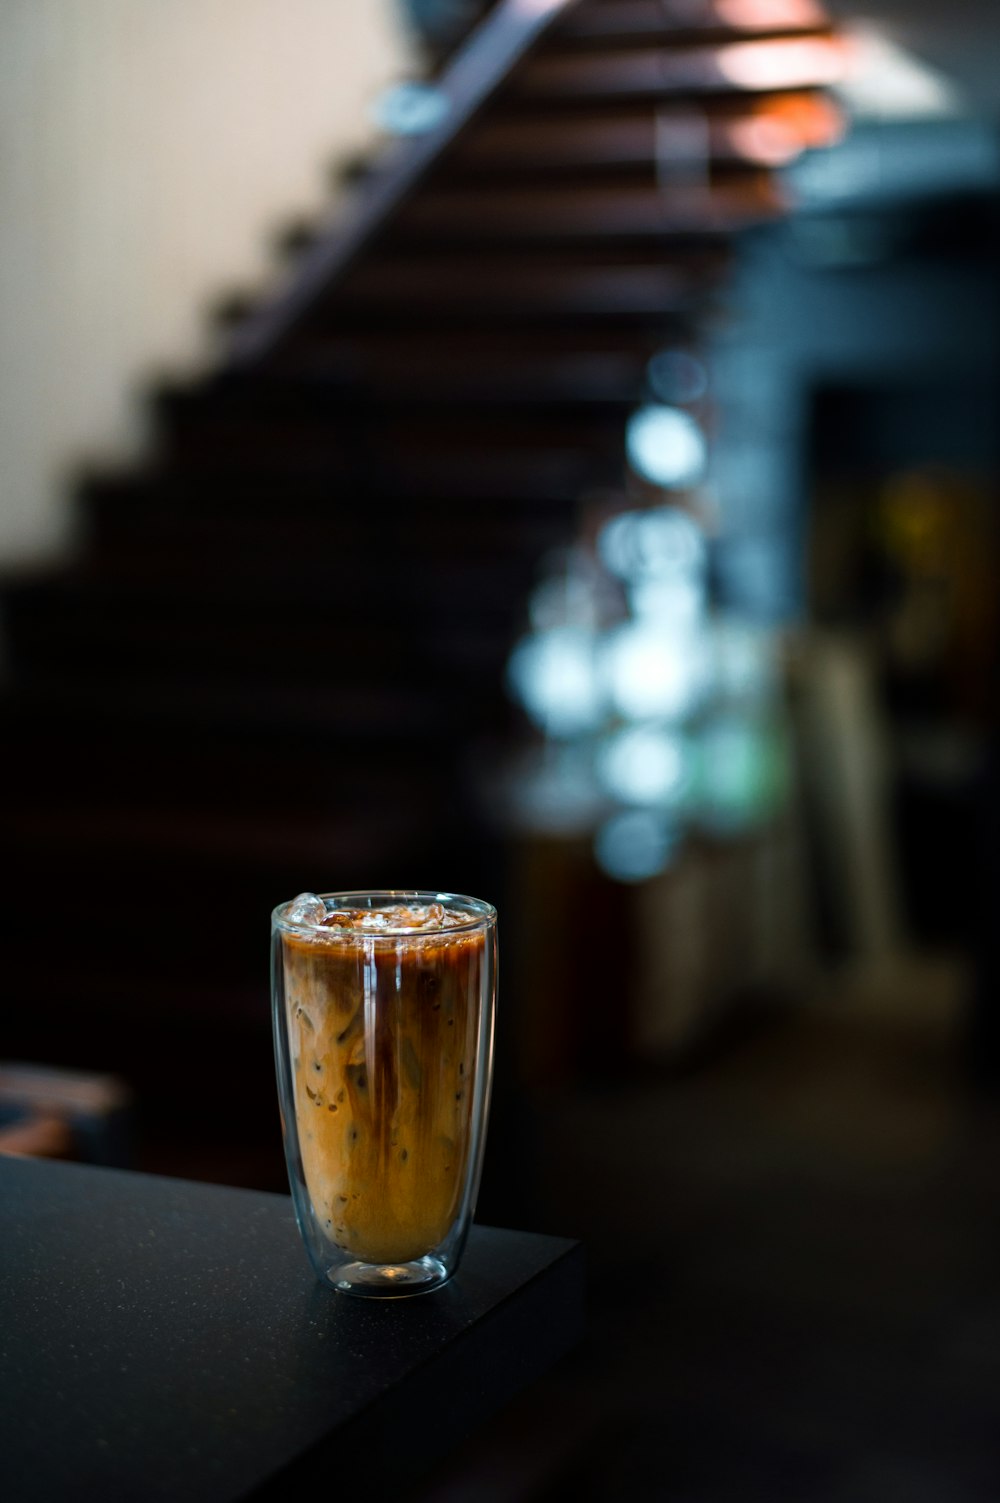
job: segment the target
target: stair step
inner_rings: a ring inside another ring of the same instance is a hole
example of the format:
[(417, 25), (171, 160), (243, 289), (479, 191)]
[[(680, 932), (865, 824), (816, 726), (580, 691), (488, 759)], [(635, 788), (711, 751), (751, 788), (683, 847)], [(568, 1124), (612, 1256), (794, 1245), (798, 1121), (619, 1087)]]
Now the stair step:
[(630, 351), (589, 351), (574, 355), (495, 352), (483, 346), (450, 358), (448, 352), (410, 346), (384, 358), (380, 350), (354, 355), (346, 349), (344, 340), (332, 335), (324, 339), (315, 335), (286, 354), (281, 368), (306, 379), (352, 380), (362, 389), (377, 394), (379, 401), (420, 408), (444, 403), (450, 409), (484, 405), (512, 408), (535, 405), (554, 407), (566, 404), (588, 408), (629, 409), (643, 394), (647, 362), (656, 349), (675, 332), (672, 327), (656, 339), (652, 328), (643, 324), (643, 347)]
[[(448, 796), (457, 735), (471, 726), (490, 723), (485, 692), (481, 704), (429, 692), (414, 682), (393, 688), (344, 685), (334, 699), (329, 692), (294, 693), (270, 686), (234, 696), (223, 683), (217, 694), (197, 696), (190, 684), (173, 693), (151, 682), (126, 695), (53, 680), (0, 705), (7, 771), (23, 802), (35, 790), (53, 810), (114, 804), (233, 812), (304, 811), (327, 814), (405, 798), (419, 767), (425, 808)], [(64, 749), (72, 745), (72, 775), (68, 777)], [(305, 767), (322, 768), (322, 777), (301, 774)], [(491, 716), (498, 725), (506, 715)]]
[(704, 306), (716, 283), (715, 268), (673, 267), (651, 259), (645, 266), (594, 265), (584, 269), (526, 263), (512, 265), (508, 259), (487, 254), (474, 261), (436, 257), (430, 264), (400, 257), (372, 261), (347, 276), (337, 295), (353, 321), (362, 322), (374, 310), (397, 325), (432, 317), (436, 322), (510, 320), (551, 323), (610, 320), (655, 324)]
[(131, 621), (135, 628), (181, 635), (202, 632), (220, 640), (273, 630), (293, 640), (313, 627), (325, 631), (350, 627), (360, 608), (377, 606), (376, 614), (383, 629), (413, 619), (413, 633), (468, 615), (471, 622), (505, 618), (511, 607), (511, 581), (518, 575), (530, 575), (530, 563), (519, 557), (477, 560), (435, 570), (432, 585), (426, 577), (433, 561), (420, 558), (375, 554), (320, 560), (300, 548), (284, 561), (248, 555), (219, 568), (196, 557), (180, 572), (172, 559), (162, 563), (147, 556), (93, 561), (85, 569), (63, 570), (9, 584), (5, 594), (12, 637), (24, 623), (42, 623), (49, 613), (118, 625)]
[(429, 189), (403, 208), (393, 224), (395, 240), (447, 244), (515, 243), (545, 241), (551, 244), (570, 242), (658, 241), (665, 237), (692, 237), (702, 241), (729, 235), (775, 216), (783, 206), (780, 190), (771, 177), (762, 173), (745, 173), (723, 187), (712, 188), (686, 182), (667, 191), (659, 186), (589, 189), (565, 187)]
[[(50, 629), (21, 627), (11, 649), (13, 685), (55, 695), (73, 679), (89, 698), (116, 696), (124, 709), (139, 716), (196, 722), (218, 720), (277, 722), (281, 714), (306, 723), (311, 711), (320, 727), (334, 722), (339, 734), (361, 744), (387, 733), (401, 738), (434, 735), (442, 723), (462, 732), (497, 719), (496, 704), (504, 664), (521, 621), (460, 627), (422, 633), (418, 641), (408, 641), (403, 629), (383, 634), (374, 642), (347, 641), (342, 654), (356, 675), (379, 682), (385, 693), (382, 711), (359, 695), (345, 693), (333, 669), (309, 671), (293, 653), (290, 638), (276, 645), (180, 632), (156, 635), (144, 624), (138, 644), (123, 643), (121, 628), (63, 613)], [(426, 691), (426, 704), (398, 706), (394, 697), (407, 678), (431, 673), (431, 664), (441, 679)], [(329, 698), (329, 712), (296, 692), (311, 684)], [(76, 640), (66, 643), (67, 626), (76, 633)]]
[(825, 28), (829, 22), (815, 0), (786, 0), (755, 11), (752, 7), (731, 5), (722, 0), (679, 0), (673, 6), (663, 0), (586, 0), (558, 20), (543, 47), (570, 43), (613, 45), (617, 42), (663, 40), (667, 41), (730, 40), (735, 36), (776, 35)]
[[(396, 423), (419, 411), (422, 428), (428, 416), (451, 426), (485, 406), (502, 421), (521, 416), (524, 407), (576, 410), (582, 405), (632, 401), (641, 393), (646, 362), (665, 342), (681, 339), (698, 314), (709, 312), (731, 258), (725, 246), (713, 252), (679, 258), (676, 266), (648, 252), (630, 264), (591, 254), (586, 270), (575, 266), (569, 279), (577, 290), (588, 281), (597, 307), (603, 300), (607, 315), (595, 325), (577, 315), (555, 328), (516, 322), (509, 317), (478, 324), (462, 310), (480, 296), (478, 282), (462, 261), (383, 255), (373, 258), (329, 307), (326, 320), (294, 338), (264, 372), (237, 372), (185, 387), (165, 388), (151, 393), (168, 411), (175, 394), (182, 405), (202, 394), (217, 405), (268, 404), (273, 411), (314, 412), (324, 420), (356, 432), (358, 417), (374, 408)], [(463, 319), (445, 321), (424, 304), (422, 294), (432, 289), (451, 299)], [(369, 327), (351, 330), (341, 326), (354, 304)], [(381, 302), (385, 309), (385, 328), (372, 328), (367, 309)], [(634, 319), (616, 317), (616, 309), (628, 309), (628, 300), (638, 298)], [(544, 272), (555, 286), (566, 267)], [(428, 322), (427, 334), (410, 326), (416, 318)], [(684, 304), (683, 316), (672, 310)]]
[(91, 484), (82, 498), (84, 538), (100, 556), (112, 551), (123, 567), (134, 550), (154, 551), (174, 567), (185, 555), (266, 558), (289, 556), (306, 544), (319, 558), (347, 550), (363, 558), (365, 550), (381, 551), (389, 528), (397, 551), (418, 554), (433, 541), (433, 555), (463, 562), (504, 553), (530, 559), (566, 540), (568, 525), (563, 509), (516, 505), (467, 507), (431, 504), (353, 508), (330, 503), (330, 496), (304, 501), (286, 494), (234, 489), (227, 493), (217, 487), (185, 488), (139, 478)]
[(369, 545), (318, 551), (303, 536), (293, 537), (290, 548), (221, 555), (194, 554), (181, 565), (146, 548), (118, 558), (88, 557), (72, 565), (25, 570), (10, 576), (4, 591), (14, 614), (23, 610), (42, 611), (73, 601), (85, 609), (134, 611), (138, 619), (202, 614), (207, 619), (239, 614), (248, 620), (293, 617), (335, 620), (349, 615), (360, 604), (379, 602), (378, 618), (384, 623), (421, 605), (432, 616), (435, 602), (428, 598), (427, 570), (434, 569), (434, 590), (463, 605), (476, 601), (484, 612), (507, 600), (512, 577), (531, 570), (519, 550), (492, 552), (468, 547), (451, 552), (446, 541), (439, 548), (428, 538), (424, 550), (397, 547), (395, 539), (370, 537)]
[[(155, 394), (155, 410), (164, 434), (205, 425), (249, 426), (256, 435), (280, 436), (312, 443), (319, 437), (340, 442), (343, 453), (350, 453), (350, 440), (371, 432), (389, 444), (427, 449), (458, 442), (492, 445), (499, 439), (506, 448), (577, 439), (580, 428), (612, 430), (626, 414), (622, 403), (609, 396), (604, 403), (608, 410), (602, 420), (593, 402), (584, 405), (554, 390), (545, 401), (539, 386), (533, 401), (518, 400), (513, 393), (508, 401), (443, 400), (424, 390), (418, 355), (415, 371), (396, 371), (397, 388), (388, 394), (372, 382), (373, 367), (351, 379), (346, 373), (323, 380), (311, 376), (259, 378), (249, 376), (161, 386)], [(454, 384), (462, 374), (463, 366), (438, 362), (438, 370), (447, 369)], [(521, 360), (515, 373), (527, 372), (528, 360)], [(564, 360), (561, 371), (564, 381), (570, 372)]]
[[(574, 402), (544, 404), (418, 404), (418, 410), (403, 396), (387, 401), (360, 382), (265, 378), (241, 375), (186, 384), (162, 385), (155, 394), (154, 407), (161, 434), (171, 439), (200, 426), (250, 429), (244, 436), (253, 441), (316, 447), (324, 444), (332, 459), (349, 455), (360, 434), (398, 448), (414, 447), (424, 452), (456, 443), (488, 448), (497, 442), (499, 432), (505, 449), (577, 441), (580, 426), (593, 429), (593, 413), (580, 411)], [(609, 430), (615, 425), (611, 418), (604, 426)]]
[(599, 485), (620, 485), (622, 477), (620, 456), (586, 454), (575, 448), (526, 452), (494, 451), (488, 455), (465, 447), (430, 455), (413, 454), (403, 459), (372, 447), (348, 460), (312, 450), (287, 450), (282, 456), (249, 454), (229, 445), (214, 452), (162, 455), (155, 468), (181, 487), (215, 485), (222, 492), (259, 486), (273, 492), (283, 487), (289, 496), (308, 495), (326, 499), (327, 506), (349, 505), (394, 509), (409, 505), (532, 505), (572, 508), (583, 491)]
[(804, 147), (821, 147), (836, 139), (841, 123), (840, 113), (825, 95), (805, 91), (761, 98), (743, 95), (699, 101), (695, 106), (666, 103), (619, 109), (612, 115), (592, 111), (557, 114), (519, 111), (516, 115), (486, 121), (456, 144), (448, 159), (448, 177), (521, 177), (536, 178), (541, 174), (582, 176), (651, 169), (669, 172), (671, 160), (686, 145), (690, 152), (693, 128), (702, 132), (699, 144), (711, 163), (720, 165), (782, 161), (781, 150), (791, 156)]
[(650, 99), (663, 100), (744, 93), (771, 93), (823, 86), (837, 81), (841, 67), (839, 46), (829, 25), (782, 37), (730, 36), (716, 44), (600, 47), (599, 51), (546, 48), (529, 59), (508, 82), (503, 94), (508, 101), (527, 99), (578, 105), (586, 100)]
[[(325, 818), (312, 811), (255, 812), (252, 819), (225, 811), (192, 810), (186, 818), (178, 818), (176, 810), (153, 807), (124, 809), (116, 802), (106, 807), (94, 807), (72, 813), (25, 808), (3, 816), (2, 828), (15, 847), (33, 852), (32, 864), (63, 872), (71, 887), (74, 874), (64, 866), (45, 861), (45, 852), (61, 851), (65, 862), (74, 850), (105, 853), (109, 861), (142, 858), (154, 868), (163, 857), (180, 857), (187, 867), (189, 886), (194, 860), (225, 866), (288, 864), (305, 859), (313, 866), (339, 848), (357, 859), (368, 841), (380, 844), (400, 843), (406, 834), (423, 829), (423, 811), (415, 807), (409, 827), (398, 824), (400, 810), (387, 808), (380, 820), (366, 816), (351, 825), (340, 815)], [(104, 904), (107, 895), (97, 894), (94, 905)], [(51, 924), (51, 913), (41, 920)]]
[[(191, 1048), (190, 1028), (214, 1036), (215, 1029), (235, 1029), (232, 1040), (258, 1039), (265, 1066), (273, 1067), (267, 1053), (270, 1018), (267, 972), (260, 969), (260, 907), (254, 908), (257, 939), (241, 959), (239, 946), (229, 950), (229, 974), (222, 974), (227, 959), (222, 946), (211, 976), (201, 968), (188, 974), (180, 986), (176, 977), (159, 974), (157, 965), (126, 966), (123, 956), (105, 953), (103, 963), (83, 971), (70, 954), (57, 953), (41, 968), (35, 958), (13, 953), (4, 959), (9, 998), (31, 998), (31, 1007), (10, 1006), (5, 1024), (5, 1058), (43, 1059), (54, 1065), (87, 1062), (92, 1067), (124, 1077), (133, 1088), (141, 1111), (146, 1107), (144, 1086), (180, 1032), (186, 1049)], [(154, 1050), (150, 1050), (150, 1030), (161, 1027), (167, 1031)], [(191, 895), (182, 912), (190, 914)]]
[[(22, 682), (31, 674), (79, 674), (83, 680), (107, 681), (133, 674), (144, 680), (185, 679), (210, 687), (214, 675), (253, 683), (274, 678), (293, 684), (324, 682), (333, 694), (342, 675), (340, 662), (349, 662), (353, 673), (376, 672), (384, 683), (409, 677), (414, 662), (438, 661), (442, 671), (476, 673), (501, 659), (530, 581), (530, 561), (522, 561), (523, 589), (513, 588), (508, 571), (457, 572), (453, 578), (428, 578), (418, 561), (380, 569), (354, 563), (322, 584), (295, 585), (294, 572), (260, 587), (249, 572), (224, 580), (190, 571), (179, 588), (172, 568), (158, 579), (149, 572), (123, 576), (68, 574), (7, 586), (6, 631), (13, 671)], [(458, 693), (457, 680), (441, 686)]]
[[(121, 761), (121, 747), (145, 746), (158, 756), (169, 746), (171, 757), (196, 760), (202, 754), (278, 762), (296, 757), (306, 747), (320, 748), (328, 762), (361, 758), (380, 778), (393, 761), (392, 741), (438, 747), (461, 727), (489, 710), (500, 680), (483, 673), (460, 677), (464, 695), (446, 692), (447, 684), (420, 680), (420, 652), (407, 646), (405, 655), (397, 642), (391, 669), (383, 674), (374, 674), (372, 657), (360, 661), (349, 676), (330, 667), (330, 654), (320, 656), (310, 678), (280, 677), (157, 680), (152, 674), (125, 687), (95, 669), (86, 682), (62, 669), (8, 690), (0, 704), (0, 719), (6, 747), (44, 752), (45, 745), (62, 751), (66, 744), (99, 746), (109, 742), (115, 749), (111, 761)], [(383, 641), (385, 656), (392, 654), (392, 642)]]
[(326, 487), (331, 503), (372, 506), (422, 502), (427, 498), (477, 504), (494, 500), (536, 500), (541, 504), (574, 503), (583, 490), (622, 483), (621, 450), (612, 452), (610, 435), (602, 446), (581, 434), (578, 443), (537, 445), (513, 449), (499, 439), (492, 446), (462, 443), (430, 452), (401, 453), (390, 450), (383, 436), (373, 433), (358, 435), (353, 454), (334, 453), (318, 433), (311, 445), (296, 440), (296, 435), (270, 435), (270, 442), (252, 445), (244, 441), (245, 434), (217, 431), (170, 450), (160, 449), (157, 466), (182, 479), (214, 477), (219, 485), (227, 487), (257, 477), (279, 485), (283, 479), (290, 493), (304, 484), (311, 488)]
[[(658, 332), (663, 337), (711, 313), (716, 279), (708, 270), (681, 286), (662, 267), (645, 276), (629, 267), (613, 271), (605, 278), (570, 277), (560, 290), (558, 272), (551, 276), (551, 295), (546, 294), (547, 271), (506, 286), (504, 266), (498, 266), (489, 282), (478, 272), (461, 268), (453, 282), (429, 266), (416, 264), (425, 250), (448, 252), (467, 250), (465, 229), (461, 221), (433, 226), (409, 219), (408, 212), (399, 219), (393, 241), (396, 253), (382, 264), (410, 264), (398, 287), (376, 269), (358, 279), (359, 297), (351, 297), (346, 280), (315, 309), (308, 336), (384, 338), (399, 333), (419, 344), (455, 334), (484, 339), (507, 328), (527, 335), (542, 333)], [(554, 231), (538, 226), (539, 241), (531, 249), (585, 245), (606, 249), (595, 235), (578, 236), (575, 226), (565, 230), (557, 225)], [(498, 233), (497, 239), (519, 247), (528, 243), (517, 225)], [(699, 229), (686, 235), (686, 243), (697, 235), (700, 244), (719, 235)]]
[[(392, 667), (379, 669), (370, 654), (351, 664), (353, 676), (377, 686), (378, 692), (347, 686), (332, 670), (315, 670), (308, 685), (303, 674), (283, 682), (280, 663), (226, 659), (221, 652), (173, 652), (166, 670), (150, 650), (125, 661), (115, 661), (113, 640), (93, 632), (93, 640), (107, 652), (107, 662), (95, 664), (82, 652), (43, 651), (47, 643), (38, 643), (27, 666), (18, 663), (15, 691), (50, 697), (54, 705), (71, 700), (75, 690), (85, 700), (75, 722), (66, 714), (66, 739), (60, 740), (57, 758), (65, 770), (66, 752), (86, 724), (109, 721), (95, 706), (112, 703), (131, 729), (150, 727), (156, 735), (224, 736), (243, 735), (265, 742), (281, 726), (290, 745), (325, 745), (328, 769), (370, 760), (379, 769), (387, 745), (412, 759), (431, 750), (448, 757), (466, 739), (499, 732), (510, 724), (510, 709), (502, 693), (502, 672), (514, 634), (473, 631), (459, 649), (430, 651), (426, 644), (384, 643)], [(24, 764), (24, 777), (33, 777), (42, 763), (37, 755)], [(35, 745), (35, 733), (29, 723), (24, 746)], [(422, 697), (408, 689), (408, 683), (424, 685)], [(138, 679), (139, 660), (145, 660), (144, 679)]]
[(320, 553), (336, 546), (384, 545), (388, 535), (396, 539), (397, 549), (416, 548), (433, 540), (435, 548), (448, 552), (482, 554), (513, 547), (529, 553), (546, 546), (566, 529), (566, 497), (558, 491), (547, 506), (539, 487), (525, 495), (475, 495), (472, 488), (463, 496), (385, 494), (376, 505), (361, 505), (353, 492), (333, 490), (327, 482), (289, 484), (286, 477), (240, 472), (223, 477), (210, 473), (151, 470), (91, 476), (80, 492), (84, 538), (99, 541), (114, 534), (144, 537), (158, 550), (170, 534), (214, 537), (236, 549), (274, 546), (279, 556), (283, 547), (308, 545)]
[[(341, 383), (390, 401), (398, 392), (417, 402), (423, 392), (425, 402), (463, 400), (471, 405), (499, 392), (506, 400), (525, 402), (545, 400), (554, 393), (594, 393), (598, 400), (604, 388), (612, 398), (623, 388), (630, 394), (640, 389), (647, 361), (665, 343), (690, 337), (690, 322), (686, 317), (667, 329), (639, 324), (584, 329), (579, 326), (552, 328), (500, 325), (487, 328), (447, 327), (421, 338), (396, 326), (379, 331), (351, 332), (320, 327), (297, 333), (279, 354), (269, 369), (282, 378)], [(727, 263), (727, 251), (721, 247), (711, 275), (719, 274)]]
[(219, 297), (209, 309), (209, 318), (212, 323), (225, 331), (237, 327), (255, 314), (261, 305), (261, 294), (241, 287), (228, 292)]
[(438, 410), (397, 418), (372, 404), (358, 404), (352, 412), (338, 404), (326, 412), (277, 408), (266, 402), (206, 399), (199, 393), (173, 395), (159, 405), (160, 446), (183, 464), (185, 459), (246, 467), (248, 463), (287, 464), (291, 470), (327, 468), (351, 481), (359, 471), (367, 471), (369, 490), (401, 472), (433, 474), (438, 464), (451, 471), (464, 462), (473, 474), (519, 457), (524, 463), (548, 455), (575, 456), (580, 464), (622, 454), (622, 425), (618, 415), (603, 416), (569, 406), (553, 416), (542, 409), (523, 408), (509, 415), (485, 409), (444, 412)]
[[(336, 750), (349, 758), (360, 749), (368, 759), (376, 745), (385, 750), (388, 736), (436, 744), (497, 695), (498, 680), (481, 673), (460, 678), (464, 694), (449, 693), (447, 683), (420, 678), (427, 661), (414, 646), (385, 638), (379, 643), (390, 670), (375, 674), (375, 647), (346, 674), (332, 671), (329, 652), (305, 682), (277, 675), (254, 680), (231, 677), (157, 682), (151, 675), (125, 687), (111, 681), (86, 683), (65, 671), (7, 691), (0, 705), (0, 722), (11, 745), (23, 733), (26, 740), (62, 744), (77, 731), (97, 738), (152, 737), (158, 744), (187, 738), (193, 757), (201, 745), (218, 745), (251, 755), (269, 755), (276, 742), (282, 755), (309, 746), (325, 747), (330, 758)], [(340, 664), (347, 658), (338, 644)], [(382, 753), (372, 766), (381, 768)]]

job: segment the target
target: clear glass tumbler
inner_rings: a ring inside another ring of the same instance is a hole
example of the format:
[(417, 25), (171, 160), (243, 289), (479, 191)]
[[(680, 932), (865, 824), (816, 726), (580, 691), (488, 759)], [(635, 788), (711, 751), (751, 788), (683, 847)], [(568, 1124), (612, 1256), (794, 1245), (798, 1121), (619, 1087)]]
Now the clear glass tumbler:
[(276, 908), (272, 916), (272, 997), (276, 1066), (286, 1157), (297, 1222), (318, 1278), (345, 1293), (385, 1297), (428, 1292), (455, 1273), (469, 1232), (481, 1171), (492, 1077), (496, 981), (496, 912), (489, 903), (448, 893), (389, 890), (301, 896)]

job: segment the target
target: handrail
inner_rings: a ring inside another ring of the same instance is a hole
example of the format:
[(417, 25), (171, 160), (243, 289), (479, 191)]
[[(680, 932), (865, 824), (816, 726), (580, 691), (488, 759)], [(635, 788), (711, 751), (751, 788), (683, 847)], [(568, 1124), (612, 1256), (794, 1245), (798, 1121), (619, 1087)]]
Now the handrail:
[(579, 0), (501, 0), (474, 29), (434, 86), (447, 106), (440, 125), (418, 137), (397, 141), (382, 154), (377, 172), (342, 216), (301, 256), (290, 283), (252, 315), (233, 334), (225, 365), (236, 370), (270, 352), (303, 321), (313, 304), (326, 292), (332, 279), (342, 275), (382, 227), (402, 200), (414, 189), (444, 149), (499, 86), (532, 44), (556, 19), (577, 4)]

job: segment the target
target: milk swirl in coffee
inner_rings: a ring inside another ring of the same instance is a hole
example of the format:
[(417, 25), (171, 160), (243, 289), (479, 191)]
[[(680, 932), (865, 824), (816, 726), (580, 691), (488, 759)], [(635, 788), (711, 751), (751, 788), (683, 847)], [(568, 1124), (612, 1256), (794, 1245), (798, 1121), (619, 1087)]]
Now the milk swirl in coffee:
[(326, 910), (305, 903), (281, 935), (281, 950), (295, 1117), (305, 1183), (317, 1222), (331, 1242), (355, 1259), (375, 1263), (406, 1263), (424, 1256), (442, 1242), (455, 1220), (465, 1183), (471, 1132), (479, 1008), (486, 957), (484, 930), (470, 925), (469, 915), (437, 903)]

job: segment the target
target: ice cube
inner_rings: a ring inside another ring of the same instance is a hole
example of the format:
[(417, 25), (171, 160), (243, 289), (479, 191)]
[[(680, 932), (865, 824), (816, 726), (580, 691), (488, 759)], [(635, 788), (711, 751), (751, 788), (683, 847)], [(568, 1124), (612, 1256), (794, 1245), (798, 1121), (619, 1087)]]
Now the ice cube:
[(363, 912), (357, 922), (357, 926), (365, 931), (378, 931), (383, 930), (390, 926), (390, 921), (386, 913), (381, 910), (369, 910)]
[(305, 892), (298, 895), (288, 906), (285, 915), (287, 921), (296, 925), (304, 925), (317, 926), (321, 924), (326, 916), (325, 906), (321, 899), (311, 892)]

